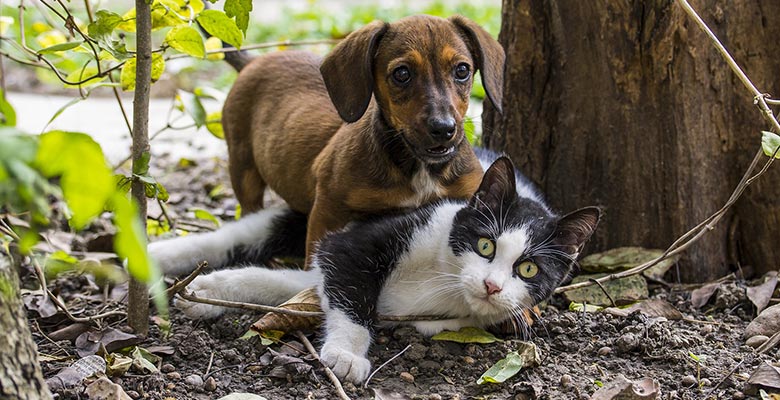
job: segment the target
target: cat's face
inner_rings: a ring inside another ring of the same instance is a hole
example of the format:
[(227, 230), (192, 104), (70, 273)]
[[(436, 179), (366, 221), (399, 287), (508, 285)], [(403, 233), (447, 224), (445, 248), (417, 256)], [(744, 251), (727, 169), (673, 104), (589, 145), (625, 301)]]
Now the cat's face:
[(457, 213), (450, 236), (449, 243), (461, 269), (460, 278), (466, 300), (474, 314), (483, 318), (501, 320), (523, 308), (529, 308), (550, 296), (555, 288), (566, 278), (581, 248), (596, 228), (600, 215), (599, 209), (594, 207), (582, 209), (563, 217), (552, 215), (539, 203), (525, 198), (518, 197), (515, 186), (514, 168), (507, 158), (501, 157), (487, 171), (479, 189), (467, 207)]

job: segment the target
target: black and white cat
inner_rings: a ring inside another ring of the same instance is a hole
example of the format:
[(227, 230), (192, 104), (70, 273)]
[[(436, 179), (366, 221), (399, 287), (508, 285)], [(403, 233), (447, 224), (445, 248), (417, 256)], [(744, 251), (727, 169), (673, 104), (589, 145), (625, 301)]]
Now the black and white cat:
[[(410, 322), (421, 332), (428, 335), (469, 326), (486, 327), (508, 319), (546, 299), (567, 276), (576, 257), (597, 226), (600, 216), (599, 208), (588, 207), (560, 217), (552, 213), (533, 186), (515, 170), (510, 160), (481, 150), (478, 154), (486, 165), (490, 162), (477, 193), (468, 201), (442, 200), (409, 212), (352, 223), (343, 231), (330, 234), (319, 243), (310, 270), (275, 270), (259, 267), (224, 270), (197, 277), (189, 286), (198, 296), (274, 305), (283, 302), (305, 288), (317, 286), (325, 319), (325, 339), (319, 357), (340, 377), (355, 382), (364, 382), (370, 371), (370, 363), (366, 356), (380, 315), (410, 316), (417, 315), (442, 315), (444, 320)], [(208, 260), (212, 266), (221, 267), (242, 260), (262, 261), (273, 255), (302, 251), (304, 234), (289, 231), (292, 226), (305, 226), (305, 216), (283, 208), (263, 210), (211, 233), (189, 236), (150, 244), (150, 254), (159, 262), (166, 273), (183, 273), (193, 269), (198, 260)], [(175, 306), (192, 318), (214, 318), (225, 310), (220, 307), (178, 300)]]

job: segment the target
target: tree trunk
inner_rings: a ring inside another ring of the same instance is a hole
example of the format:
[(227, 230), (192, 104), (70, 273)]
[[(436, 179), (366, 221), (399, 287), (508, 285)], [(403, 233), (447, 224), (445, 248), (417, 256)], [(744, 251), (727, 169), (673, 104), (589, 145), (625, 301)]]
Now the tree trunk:
[(43, 378), (37, 356), (37, 349), (31, 335), (19, 295), (18, 279), (16, 268), (7, 256), (0, 254), (0, 330), (2, 334), (0, 338), (0, 399), (51, 399), (51, 395)]
[[(134, 95), (132, 156), (134, 172), (144, 169), (140, 173), (145, 174), (148, 167), (149, 158), (144, 156), (149, 154), (148, 126), (149, 116), (149, 101), (151, 81), (151, 13), (150, 4), (145, 0), (136, 0), (136, 41), (137, 45), (136, 84)], [(149, 295), (147, 286), (131, 277), (128, 292), (128, 323), (136, 333), (147, 335), (149, 327)], [(134, 179), (131, 187), (132, 195), (138, 206), (139, 215), (146, 233), (146, 225), (147, 207), (144, 182)]]
[[(507, 52), (503, 116), (487, 106), (483, 116), (486, 146), (508, 152), (521, 170), (543, 187), (554, 207), (565, 212), (587, 205), (602, 205), (606, 215), (590, 246), (592, 252), (630, 244), (662, 249), (724, 204), (760, 144), (760, 131), (767, 128), (746, 89), (738, 81), (707, 38), (676, 3), (669, 1), (544, 1), (504, 0), (500, 40)], [(771, 171), (746, 193), (736, 212), (737, 219), (730, 215), (686, 252), (679, 271), (684, 281), (703, 281), (724, 275), (733, 263), (749, 263), (761, 270), (777, 269), (780, 251), (774, 244), (779, 232), (780, 203), (773, 201), (780, 193), (777, 170)], [(695, 1), (694, 5), (762, 91), (779, 92), (775, 76), (780, 66), (777, 37), (780, 32), (780, 3), (766, 0), (736, 5), (727, 1)], [(730, 240), (738, 240), (744, 252), (731, 251)]]

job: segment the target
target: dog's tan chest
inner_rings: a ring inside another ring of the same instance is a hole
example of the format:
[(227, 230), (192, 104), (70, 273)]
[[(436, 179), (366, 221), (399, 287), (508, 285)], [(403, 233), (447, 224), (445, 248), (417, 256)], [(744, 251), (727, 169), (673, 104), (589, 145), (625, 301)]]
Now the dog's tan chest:
[(412, 196), (402, 201), (400, 205), (403, 207), (418, 207), (431, 201), (431, 200), (443, 197), (446, 193), (446, 189), (440, 184), (439, 180), (434, 178), (425, 168), (422, 168), (414, 174), (410, 183), (412, 192)]

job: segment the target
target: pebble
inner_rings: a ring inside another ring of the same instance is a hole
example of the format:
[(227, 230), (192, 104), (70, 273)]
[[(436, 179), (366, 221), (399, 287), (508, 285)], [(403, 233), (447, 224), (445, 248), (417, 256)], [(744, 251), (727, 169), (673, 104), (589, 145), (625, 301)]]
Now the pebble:
[(605, 356), (611, 353), (612, 351), (612, 349), (610, 347), (606, 346), (599, 348), (597, 352), (599, 356)]
[(760, 335), (770, 336), (779, 330), (780, 330), (780, 303), (764, 309), (746, 328), (744, 337), (748, 338), (753, 336)]
[(169, 372), (171, 373), (167, 373), (166, 376), (169, 380), (180, 380), (181, 378), (181, 374), (178, 372)]
[(172, 364), (166, 363), (161, 366), (160, 371), (164, 373), (170, 373), (175, 371), (176, 369)]
[(693, 385), (697, 384), (697, 378), (692, 375), (687, 375), (682, 378), (681, 382), (682, 386), (687, 387), (693, 386)]
[(473, 357), (469, 356), (465, 356), (463, 359), (463, 360), (465, 363), (470, 365), (475, 363), (476, 361)]
[(400, 378), (406, 382), (409, 383), (414, 383), (415, 378), (414, 377), (411, 373), (407, 372), (401, 372), (400, 374)]
[(442, 400), (442, 396), (440, 394), (436, 393), (428, 395), (428, 400)]
[(185, 378), (185, 383), (186, 383), (191, 386), (200, 388), (201, 387), (202, 387), (204, 383), (202, 377), (198, 375), (192, 374), (194, 375), (190, 375)]
[(168, 383), (166, 386), (166, 390), (170, 391), (174, 389), (177, 386), (173, 383)]
[(569, 389), (572, 385), (572, 377), (567, 374), (563, 374), (560, 379), (560, 383), (561, 387), (565, 389)]
[(756, 335), (747, 339), (746, 344), (748, 346), (753, 348), (757, 348), (767, 341), (770, 337), (763, 335)]
[(739, 391), (732, 393), (732, 399), (737, 400), (741, 400), (745, 399), (745, 395), (743, 392)]
[(700, 382), (703, 387), (706, 386), (711, 386), (712, 383), (711, 382), (708, 378), (702, 378)]
[(383, 345), (388, 343), (389, 342), (389, 338), (385, 336), (380, 336), (376, 339), (376, 343), (380, 345)]
[(134, 399), (138, 399), (141, 397), (139, 393), (137, 391), (129, 390), (131, 391), (126, 391), (126, 393), (130, 398)]
[(214, 378), (213, 377), (209, 377), (205, 382), (203, 386), (205, 390), (210, 392), (216, 390), (217, 386), (217, 384)]

